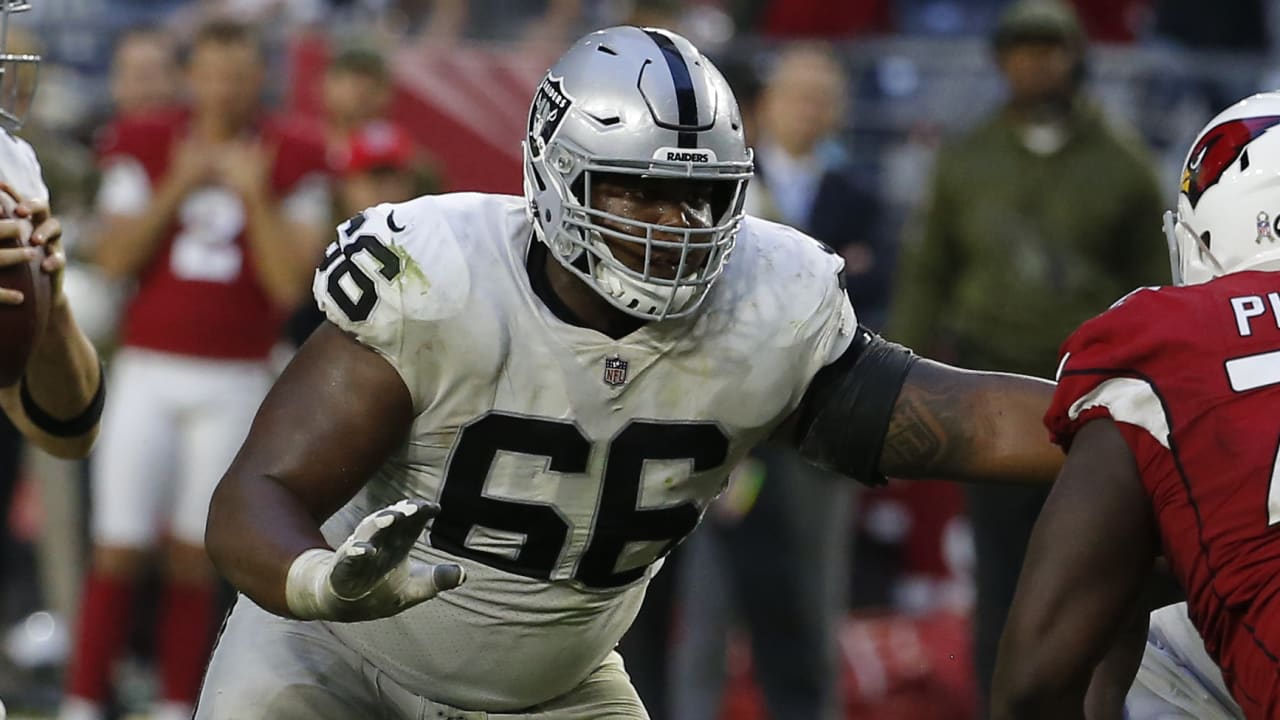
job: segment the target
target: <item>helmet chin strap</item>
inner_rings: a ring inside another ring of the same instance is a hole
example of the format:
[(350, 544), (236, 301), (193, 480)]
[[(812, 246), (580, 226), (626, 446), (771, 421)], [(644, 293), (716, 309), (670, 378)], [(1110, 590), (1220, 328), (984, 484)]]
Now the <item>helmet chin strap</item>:
[(617, 263), (608, 246), (597, 234), (593, 233), (592, 246), (605, 259), (594, 263), (595, 271), (593, 276), (597, 283), (597, 289), (612, 298), (621, 309), (632, 309), (648, 317), (656, 315), (660, 318), (670, 313), (681, 312), (694, 299), (696, 288), (692, 286), (676, 287), (647, 283), (619, 270), (613, 263)]
[(1227, 273), (1211, 250), (1207, 248), (1193, 230), (1172, 211), (1166, 211), (1164, 218), (1164, 227), (1169, 248), (1171, 263), (1172, 284), (1178, 286), (1199, 284), (1213, 279)]

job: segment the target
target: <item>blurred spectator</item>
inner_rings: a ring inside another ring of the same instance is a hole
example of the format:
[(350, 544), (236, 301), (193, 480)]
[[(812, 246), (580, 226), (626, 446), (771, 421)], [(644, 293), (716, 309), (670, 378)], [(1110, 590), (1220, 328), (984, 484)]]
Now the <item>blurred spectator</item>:
[(139, 26), (126, 31), (118, 38), (113, 54), (110, 76), (110, 94), (115, 116), (121, 117), (169, 108), (179, 102), (181, 75), (174, 39), (168, 31), (157, 26)]
[(151, 549), (161, 544), (164, 581), (157, 632), (161, 703), (152, 718), (189, 718), (211, 643), (214, 617), (213, 572), (201, 546), (210, 493), (240, 445), (270, 380), (266, 359), (286, 315), (306, 294), (311, 270), (322, 251), (329, 210), (322, 141), (265, 118), (259, 103), (264, 65), (261, 47), (253, 28), (224, 19), (203, 25), (194, 37), (186, 69), (191, 108), (122, 119), (102, 135), (103, 179), (97, 202), (104, 219), (96, 261), (109, 276), (136, 279), (136, 291), (127, 307), (121, 348), (114, 359), (104, 429), (93, 464), (93, 549), (63, 710), (63, 718), (100, 718), (109, 694), (113, 668), (129, 632), (134, 587)]
[(838, 58), (823, 46), (798, 46), (784, 52), (776, 61), (760, 99), (758, 140), (756, 144), (756, 176), (749, 188), (748, 212), (797, 227), (831, 246), (845, 258), (850, 298), (862, 324), (879, 329), (887, 308), (891, 282), (893, 249), (881, 238), (878, 200), (870, 188), (858, 184), (858, 171), (848, 163), (846, 150), (835, 140), (848, 114), (847, 78)]
[(350, 217), (369, 207), (384, 203), (400, 203), (439, 190), (439, 182), (411, 135), (398, 125), (387, 121), (374, 121), (364, 125), (353, 134), (335, 166), (338, 175), (337, 196), (340, 219)]
[[(678, 636), (672, 670), (672, 717), (678, 720), (708, 720), (719, 716), (725, 686), (729, 629), (736, 619), (750, 634), (753, 664), (771, 718), (778, 720), (834, 720), (842, 713), (836, 628), (846, 609), (852, 484), (809, 465), (790, 452), (760, 448), (734, 472), (730, 490), (714, 505), (703, 528), (687, 541), (679, 577), (683, 627)], [(747, 210), (754, 215), (786, 223), (833, 243), (859, 260), (856, 278), (870, 275), (876, 260), (868, 234), (876, 216), (875, 200), (854, 187), (839, 171), (841, 154), (829, 145), (844, 113), (846, 79), (839, 61), (824, 47), (796, 46), (782, 52), (775, 62), (757, 101), (754, 82), (742, 66), (729, 70), (751, 142), (756, 146), (757, 173), (748, 189)]]
[(326, 69), (322, 85), (325, 140), (331, 154), (330, 160), (336, 162), (340, 153), (344, 151), (353, 132), (371, 121), (385, 119), (391, 104), (393, 87), (389, 69), (382, 53), (374, 47), (362, 44), (349, 44), (339, 49), (333, 56)]
[[(1059, 343), (1079, 324), (1137, 286), (1168, 282), (1168, 265), (1159, 223), (1163, 201), (1141, 139), (1110, 124), (1081, 92), (1086, 48), (1081, 28), (1070, 7), (1048, 0), (1022, 0), (1006, 10), (994, 33), (995, 57), (1009, 90), (1008, 102), (983, 123), (942, 150), (935, 166), (931, 205), (904, 248), (890, 336), (919, 350), (972, 367), (1053, 377)], [(1031, 529), (1046, 493), (1038, 489), (973, 487), (967, 494), (977, 556), (976, 657), (982, 696), (986, 698), (997, 644)]]
[[(433, 168), (407, 131), (391, 122), (380, 120), (368, 123), (355, 131), (334, 158), (333, 167), (337, 176), (334, 209), (331, 224), (336, 225), (370, 207), (383, 203), (398, 203), (441, 190), (439, 180)], [(313, 299), (308, 297), (290, 319), (285, 330), (287, 338), (294, 347), (300, 346), (325, 318)]]

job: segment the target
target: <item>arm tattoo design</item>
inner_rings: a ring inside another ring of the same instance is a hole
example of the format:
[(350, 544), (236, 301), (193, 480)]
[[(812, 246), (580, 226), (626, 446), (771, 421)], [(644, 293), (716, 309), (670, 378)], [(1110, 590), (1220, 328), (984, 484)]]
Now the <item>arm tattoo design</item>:
[(945, 448), (946, 441), (945, 432), (930, 414), (927, 402), (920, 397), (923, 393), (918, 388), (904, 387), (893, 411), (882, 452), (881, 465), (885, 470), (907, 466), (914, 462), (928, 464), (928, 460), (939, 456)]
[(966, 373), (959, 373), (923, 360), (913, 367), (904, 384), (891, 416), (882, 452), (880, 466), (887, 475), (901, 477), (948, 477), (962, 470), (977, 450), (975, 445), (983, 423), (973, 410), (973, 375)]

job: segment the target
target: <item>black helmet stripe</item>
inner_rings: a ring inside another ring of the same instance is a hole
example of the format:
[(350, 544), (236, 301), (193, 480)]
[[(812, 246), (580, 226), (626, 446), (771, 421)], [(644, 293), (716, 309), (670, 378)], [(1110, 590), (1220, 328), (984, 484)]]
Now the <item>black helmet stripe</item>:
[[(696, 96), (690, 72), (685, 59), (670, 37), (662, 33), (650, 30), (644, 31), (661, 49), (672, 77), (678, 105), (678, 121), (681, 128), (691, 128), (698, 126), (698, 114)], [(697, 148), (697, 133), (680, 130), (678, 134), (677, 146), (681, 148)]]

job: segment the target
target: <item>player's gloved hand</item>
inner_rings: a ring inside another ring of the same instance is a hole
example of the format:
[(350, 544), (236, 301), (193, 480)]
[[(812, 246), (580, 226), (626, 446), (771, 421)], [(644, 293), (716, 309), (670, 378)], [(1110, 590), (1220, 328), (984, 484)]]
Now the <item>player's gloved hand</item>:
[(348, 539), (335, 550), (311, 549), (298, 556), (291, 565), (287, 579), (286, 596), (290, 611), (299, 618), (356, 622), (391, 616), (458, 586), (465, 580), (464, 570), (457, 564), (432, 565), (409, 559), (409, 552), (429, 522), (439, 511), (439, 505), (417, 499), (401, 501), (371, 514), (362, 520)]

